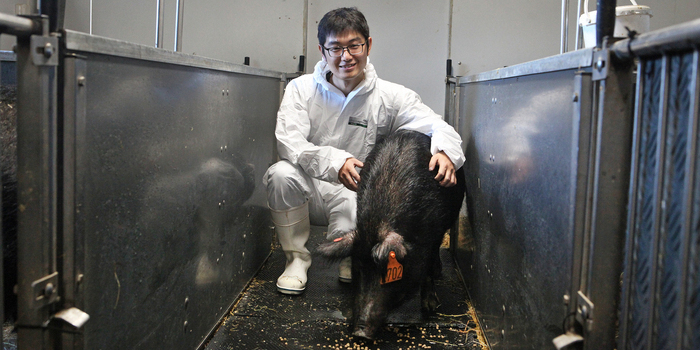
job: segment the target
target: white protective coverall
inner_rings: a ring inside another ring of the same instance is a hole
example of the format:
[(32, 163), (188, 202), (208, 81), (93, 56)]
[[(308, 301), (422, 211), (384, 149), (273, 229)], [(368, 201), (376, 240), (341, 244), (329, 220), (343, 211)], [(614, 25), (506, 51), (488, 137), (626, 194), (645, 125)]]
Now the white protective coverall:
[(372, 64), (368, 61), (364, 71), (364, 80), (347, 96), (326, 80), (330, 71), (323, 59), (316, 64), (313, 74), (306, 74), (291, 81), (286, 88), (277, 117), (276, 134), (279, 157), (283, 159), (269, 168), (263, 178), (263, 184), (268, 188), (268, 203), (271, 209), (282, 211), (300, 206), (308, 200), (311, 223), (315, 225), (329, 225), (327, 239), (333, 239), (355, 228), (356, 197), (354, 192), (344, 187), (338, 180), (338, 173), (347, 159), (353, 157), (363, 162), (376, 143), (384, 137), (399, 129), (415, 130), (431, 137), (431, 154), (444, 151), (458, 170), (465, 162), (460, 137), (453, 128), (421, 101), (417, 93), (401, 85), (379, 79)]

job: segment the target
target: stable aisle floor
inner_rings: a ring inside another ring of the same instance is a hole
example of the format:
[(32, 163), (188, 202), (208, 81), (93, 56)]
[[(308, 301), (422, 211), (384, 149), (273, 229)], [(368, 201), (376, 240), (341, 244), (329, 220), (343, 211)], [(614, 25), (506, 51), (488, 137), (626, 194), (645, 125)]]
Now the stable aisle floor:
[[(477, 325), (473, 320), (466, 291), (458, 276), (449, 249), (440, 249), (443, 268), (442, 276), (436, 283), (441, 304), (436, 313), (425, 319), (421, 319), (419, 295), (414, 296), (399, 309), (390, 314), (387, 324), (374, 341), (356, 339), (350, 335), (350, 324), (352, 304), (352, 291), (350, 285), (339, 282), (337, 276), (337, 263), (328, 263), (316, 257), (308, 273), (309, 281), (305, 293), (299, 296), (285, 296), (276, 291), (276, 279), (284, 267), (284, 254), (277, 244), (269, 259), (247, 288), (207, 345), (204, 350), (255, 349), (459, 349), (487, 349), (479, 339)], [(312, 249), (323, 241), (325, 227), (312, 227), (311, 237), (307, 248)]]

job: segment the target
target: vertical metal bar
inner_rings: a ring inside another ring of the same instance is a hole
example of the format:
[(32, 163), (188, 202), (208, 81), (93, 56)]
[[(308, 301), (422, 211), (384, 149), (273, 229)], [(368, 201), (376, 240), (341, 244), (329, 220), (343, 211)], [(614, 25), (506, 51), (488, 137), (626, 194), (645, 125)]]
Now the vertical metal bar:
[[(79, 123), (85, 119), (86, 97), (86, 63), (84, 59), (73, 54), (65, 58), (63, 67), (64, 71), (63, 118), (63, 153), (62, 182), (63, 186), (62, 207), (62, 236), (61, 259), (62, 263), (61, 284), (63, 308), (75, 307), (84, 310), (80, 284), (82, 277), (82, 265), (79, 252), (80, 243), (75, 228), (75, 217), (77, 205), (75, 196), (76, 192), (76, 147)], [(62, 339), (62, 350), (69, 350), (82, 349), (83, 343), (81, 334), (64, 333)]]
[(447, 46), (448, 50), (447, 55), (447, 59), (451, 59), (452, 34), (453, 22), (453, 16), (454, 0), (450, 0), (449, 6), (448, 25), (448, 41)]
[(597, 8), (596, 37), (597, 43), (596, 47), (602, 48), (604, 37), (612, 37), (614, 32), (615, 19), (616, 15), (616, 0), (598, 0)]
[(569, 292), (569, 312), (576, 312), (576, 292), (582, 289), (587, 283), (585, 279), (584, 269), (588, 250), (584, 242), (585, 233), (589, 225), (590, 205), (590, 192), (593, 186), (589, 182), (592, 177), (591, 136), (595, 134), (596, 123), (592, 123), (593, 104), (592, 94), (593, 90), (590, 73), (577, 73), (574, 77), (574, 97), (572, 143), (571, 183), (576, 185), (571, 187), (570, 197), (575, 199), (575, 204), (571, 207), (569, 229), (573, 234), (573, 245), (571, 285)]
[(18, 110), (17, 125), (18, 143), (17, 147), (18, 169), (18, 193), (18, 272), (18, 349), (42, 349), (49, 341), (49, 332), (37, 327), (49, 318), (49, 307), (38, 307), (33, 282), (51, 274), (56, 271), (56, 193), (56, 66), (36, 66), (32, 60), (30, 38), (17, 37)]
[(629, 188), (629, 158), (632, 141), (632, 112), (627, 101), (631, 100), (633, 83), (631, 61), (616, 61), (612, 56), (607, 64), (608, 74), (606, 79), (598, 81), (599, 86), (596, 91), (598, 95), (597, 130), (595, 137), (595, 155), (593, 208), (588, 269), (588, 284), (584, 289), (593, 309), (586, 326), (584, 346), (586, 350), (609, 348), (615, 341), (619, 301), (619, 280), (622, 269), (627, 196)]
[(576, 25), (575, 24), (576, 29), (575, 40), (575, 50), (579, 50), (580, 46), (581, 26), (580, 25), (579, 20), (581, 16), (581, 9), (582, 3), (581, 5), (581, 0), (578, 0), (577, 10), (577, 14), (575, 19)]
[(568, 51), (568, 22), (569, 0), (562, 0), (561, 24), (561, 36), (560, 55)]
[[(640, 60), (637, 65), (636, 89), (635, 94), (634, 115), (631, 164), (630, 175), (630, 183), (628, 195), (627, 235), (625, 244), (627, 253), (624, 264), (629, 272), (634, 260), (632, 252), (634, 248), (635, 230), (635, 221), (637, 204), (636, 195), (638, 189), (639, 159), (640, 147), (642, 130), (641, 129), (641, 119), (642, 95), (646, 81), (643, 77), (644, 67), (644, 61)], [(629, 273), (625, 273), (621, 293), (621, 310), (619, 328), (619, 349), (627, 349), (628, 327), (628, 319), (630, 315), (630, 293), (632, 282), (632, 277)]]
[(694, 228), (692, 227), (693, 217), (693, 196), (695, 192), (693, 188), (697, 174), (697, 160), (699, 129), (700, 123), (699, 119), (700, 101), (700, 52), (697, 48), (693, 53), (693, 64), (691, 81), (689, 86), (690, 92), (688, 135), (687, 154), (686, 181), (685, 188), (687, 189), (684, 201), (685, 214), (683, 231), (684, 237), (682, 255), (682, 277), (683, 284), (681, 287), (679, 324), (677, 336), (679, 350), (683, 344), (684, 334), (689, 335), (698, 330), (685, 328), (690, 324), (685, 321), (686, 306), (690, 303), (688, 293), (693, 283), (699, 276), (690, 276), (691, 252), (693, 232)]
[(646, 343), (650, 349), (654, 340), (654, 327), (657, 311), (657, 295), (659, 291), (659, 280), (658, 275), (660, 260), (659, 254), (662, 243), (660, 240), (663, 215), (665, 207), (665, 203), (663, 203), (663, 188), (665, 173), (664, 169), (666, 150), (666, 140), (668, 113), (668, 102), (670, 66), (670, 60), (668, 55), (664, 55), (662, 59), (660, 95), (659, 106), (659, 113), (657, 141), (658, 146), (656, 155), (657, 159), (655, 179), (656, 178), (654, 201), (654, 228), (652, 232), (653, 238), (652, 247), (653, 255), (652, 266), (650, 272), (651, 276), (650, 291), (650, 306), (651, 314), (647, 322), (647, 330), (648, 328)]
[[(307, 48), (308, 42), (308, 0), (304, 0), (303, 17), (303, 21), (302, 36), (303, 34), (302, 43), (302, 54), (304, 58), (308, 58), (308, 46)], [(304, 61), (303, 66), (299, 66), (299, 70), (302, 74), (306, 72), (306, 61)], [(301, 64), (301, 58), (299, 63)]]
[(49, 32), (55, 32), (62, 28), (63, 28), (65, 11), (65, 0), (41, 0), (40, 5), (40, 13), (49, 17)]
[(182, 39), (183, 29), (184, 7), (184, 0), (177, 0), (176, 11), (176, 21), (174, 50), (179, 52), (182, 51)]
[(90, 0), (89, 3), (89, 34), (92, 35), (93, 33), (93, 0)]
[(163, 48), (163, 30), (164, 16), (163, 18), (164, 12), (164, 0), (156, 0), (156, 26), (155, 43), (155, 47), (159, 48)]

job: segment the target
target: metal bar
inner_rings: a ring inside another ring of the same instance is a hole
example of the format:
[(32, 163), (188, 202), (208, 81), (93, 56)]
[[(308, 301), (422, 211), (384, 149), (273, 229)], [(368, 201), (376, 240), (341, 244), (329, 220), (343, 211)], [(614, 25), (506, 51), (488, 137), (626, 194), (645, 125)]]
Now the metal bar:
[(575, 28), (576, 26), (575, 43), (575, 50), (578, 50), (580, 47), (581, 25), (580, 27), (579, 21), (581, 14), (581, 0), (578, 0), (577, 13), (575, 20), (576, 22)]
[(164, 22), (163, 18), (164, 12), (164, 0), (156, 0), (156, 26), (155, 43), (155, 47), (159, 48), (163, 48), (163, 26)]
[(447, 59), (451, 59), (452, 34), (453, 23), (453, 19), (454, 13), (453, 15), (454, 7), (454, 0), (450, 0), (449, 7), (448, 28), (448, 41), (447, 46), (448, 50), (447, 55)]
[(116, 56), (165, 63), (171, 63), (186, 66), (218, 70), (251, 75), (264, 76), (280, 79), (284, 78), (283, 73), (240, 65), (212, 59), (165, 50), (160, 50), (151, 46), (141, 45), (116, 40), (97, 36), (93, 36), (83, 33), (65, 30), (65, 37), (66, 47), (68, 50), (106, 54)]
[(55, 32), (63, 28), (64, 23), (65, 11), (65, 0), (42, 0), (40, 3), (41, 10), (40, 13), (49, 17), (49, 32)]
[(303, 19), (303, 25), (302, 32), (303, 36), (302, 41), (302, 56), (304, 57), (304, 61), (302, 65), (302, 60), (300, 57), (300, 66), (298, 71), (304, 73), (306, 72), (306, 63), (305, 58), (308, 57), (308, 47), (307, 49), (308, 41), (308, 0), (304, 0)]
[[(654, 201), (654, 227), (653, 231), (654, 241), (652, 242), (653, 248), (651, 273), (650, 294), (650, 310), (654, 316), (657, 303), (656, 296), (659, 291), (659, 278), (658, 274), (660, 261), (659, 253), (663, 244), (660, 240), (660, 232), (662, 225), (663, 215), (665, 211), (663, 188), (666, 173), (664, 167), (666, 156), (666, 139), (668, 119), (668, 112), (670, 61), (669, 56), (665, 55), (662, 59), (659, 108), (659, 113), (657, 141), (657, 159), (655, 179), (656, 179)], [(647, 338), (645, 343), (651, 346), (654, 339), (654, 324), (657, 317), (650, 317), (647, 321)]]
[(184, 0), (177, 0), (176, 11), (176, 24), (175, 31), (176, 35), (175, 36), (174, 51), (181, 52), (182, 50), (182, 39), (183, 29), (184, 7)]
[(569, 0), (562, 0), (561, 26), (561, 36), (560, 55), (568, 51), (568, 23), (569, 15), (568, 17), (569, 5)]
[(683, 338), (683, 334), (689, 335), (698, 330), (690, 329), (684, 329), (689, 325), (684, 321), (687, 308), (683, 306), (689, 304), (688, 297), (689, 285), (692, 285), (695, 277), (689, 275), (691, 260), (692, 233), (694, 229), (692, 226), (693, 216), (693, 196), (695, 191), (693, 188), (697, 174), (697, 166), (698, 138), (700, 122), (699, 120), (700, 100), (700, 50), (696, 49), (693, 53), (693, 63), (692, 76), (689, 88), (690, 101), (689, 106), (689, 113), (687, 154), (686, 181), (686, 197), (684, 200), (685, 215), (683, 233), (684, 235), (682, 255), (682, 267), (683, 285), (681, 286), (680, 309), (681, 316), (679, 315), (680, 324), (678, 328), (677, 333), (679, 348)]
[(608, 348), (615, 343), (616, 325), (618, 318), (619, 286), (619, 279), (622, 272), (627, 195), (629, 188), (630, 150), (632, 142), (632, 110), (627, 102), (632, 94), (633, 82), (631, 61), (617, 61), (610, 59), (607, 64), (609, 69), (607, 78), (596, 82), (594, 91), (598, 96), (596, 116), (597, 130), (594, 139), (595, 166), (594, 171), (594, 190), (590, 236), (590, 250), (587, 275), (588, 286), (582, 286), (581, 291), (586, 291), (584, 302), (590, 301), (591, 313), (586, 316), (584, 349), (588, 350)]
[(571, 51), (562, 55), (557, 55), (529, 62), (519, 64), (482, 73), (474, 75), (461, 77), (459, 80), (459, 84), (501, 79), (563, 70), (574, 69), (582, 67), (590, 67), (592, 63), (592, 58), (593, 48)]
[[(640, 151), (641, 139), (641, 119), (642, 95), (646, 81), (643, 77), (644, 61), (639, 61), (637, 65), (637, 70), (634, 115), (634, 119), (632, 135), (632, 155), (630, 164), (630, 184), (628, 193), (629, 199), (628, 203), (627, 224), (627, 229), (626, 248), (627, 254), (624, 266), (631, 267), (635, 258), (630, 252), (634, 249), (635, 225), (635, 221), (637, 205), (636, 195), (638, 187), (639, 160), (638, 156)], [(619, 325), (619, 331), (620, 335), (618, 339), (623, 343), (618, 344), (618, 349), (627, 349), (628, 347), (626, 343), (628, 330), (628, 322), (627, 318), (630, 312), (630, 292), (632, 279), (629, 273), (625, 273), (624, 277), (621, 296), (621, 319)]]
[[(73, 307), (84, 310), (84, 298), (81, 287), (83, 272), (83, 249), (81, 237), (76, 235), (75, 220), (77, 208), (76, 192), (77, 147), (76, 143), (80, 123), (84, 121), (86, 110), (86, 63), (84, 58), (76, 55), (69, 55), (64, 59), (63, 99), (62, 118), (63, 122), (62, 137), (63, 154), (62, 161), (62, 209), (61, 213), (63, 217), (61, 234), (60, 259), (62, 266), (61, 275), (62, 309)], [(62, 339), (62, 350), (82, 349), (82, 335), (68, 333), (64, 333)]]
[[(571, 187), (570, 197), (576, 199), (570, 210), (569, 228), (573, 235), (572, 276), (570, 289), (568, 293), (569, 301), (569, 313), (576, 312), (576, 303), (574, 299), (577, 291), (582, 289), (581, 284), (586, 285), (582, 268), (586, 267), (588, 246), (584, 244), (585, 232), (589, 233), (592, 191), (591, 175), (593, 161), (591, 150), (591, 135), (595, 134), (596, 123), (592, 123), (593, 107), (591, 73), (577, 73), (574, 77), (574, 120), (572, 133), (571, 176), (571, 183), (576, 185)], [(572, 323), (569, 328), (574, 328)]]
[(597, 48), (603, 48), (603, 38), (608, 37), (613, 38), (616, 15), (616, 0), (598, 0), (597, 13), (596, 32)]
[(49, 65), (38, 66), (33, 63), (30, 38), (18, 38), (17, 49), (17, 75), (18, 79), (17, 100), (18, 111), (17, 122), (18, 143), (17, 147), (18, 171), (18, 194), (18, 204), (21, 209), (18, 215), (18, 326), (18, 349), (42, 349), (49, 341), (50, 332), (39, 327), (49, 318), (49, 307), (42, 305), (49, 295), (55, 296), (55, 290), (49, 294), (49, 288), (44, 288), (43, 294), (47, 297), (38, 300), (37, 295), (41, 296), (42, 291), (35, 288), (35, 283), (56, 273), (56, 225), (57, 219), (56, 152), (56, 67)]
[(39, 23), (27, 18), (11, 15), (0, 13), (0, 33), (18, 36), (27, 36), (33, 34), (40, 34), (42, 30), (41, 29), (41, 25)]
[(700, 19), (695, 20), (647, 33), (642, 34), (633, 39), (627, 39), (619, 41), (611, 46), (611, 50), (619, 57), (624, 59), (643, 56), (660, 55), (669, 52), (695, 49), (700, 42)]

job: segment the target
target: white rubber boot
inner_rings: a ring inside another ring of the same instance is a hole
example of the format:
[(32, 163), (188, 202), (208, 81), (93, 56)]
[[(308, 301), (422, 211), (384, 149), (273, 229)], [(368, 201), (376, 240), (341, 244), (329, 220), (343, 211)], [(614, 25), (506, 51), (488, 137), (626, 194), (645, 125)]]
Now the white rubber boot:
[(339, 265), (339, 280), (342, 282), (347, 283), (351, 283), (352, 281), (352, 269), (351, 271), (352, 262), (351, 257), (347, 257), (342, 260), (341, 261)]
[(277, 281), (277, 287), (278, 291), (284, 294), (297, 295), (302, 293), (305, 289), (307, 278), (307, 271), (311, 264), (311, 256), (305, 245), (309, 237), (310, 231), (308, 201), (298, 207), (285, 211), (271, 210), (277, 238), (286, 256), (286, 267), (284, 271)]

